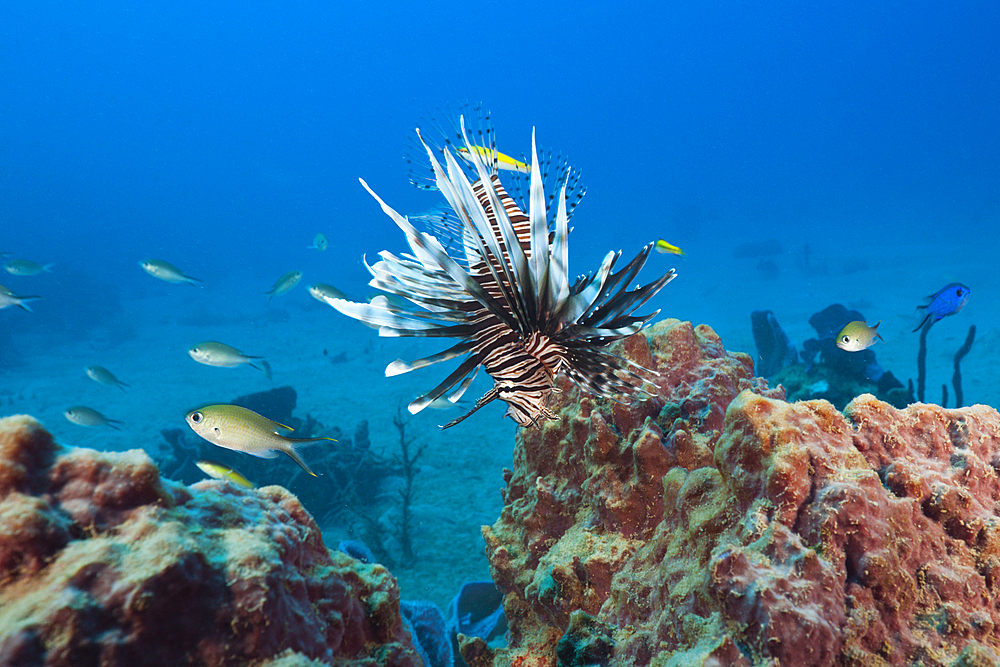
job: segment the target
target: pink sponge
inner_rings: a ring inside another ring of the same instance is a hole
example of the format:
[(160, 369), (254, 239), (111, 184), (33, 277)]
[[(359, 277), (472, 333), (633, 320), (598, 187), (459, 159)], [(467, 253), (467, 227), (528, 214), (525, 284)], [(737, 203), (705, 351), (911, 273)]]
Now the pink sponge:
[(144, 665), (329, 664), (417, 666), (421, 663), (399, 614), (399, 588), (382, 566), (364, 564), (324, 546), (318, 527), (294, 496), (279, 486), (248, 490), (218, 481), (201, 482), (189, 488), (160, 478), (155, 464), (140, 449), (118, 454), (78, 449), (56, 457), (51, 437), (34, 419), (21, 416), (0, 420), (0, 664), (86, 665)]

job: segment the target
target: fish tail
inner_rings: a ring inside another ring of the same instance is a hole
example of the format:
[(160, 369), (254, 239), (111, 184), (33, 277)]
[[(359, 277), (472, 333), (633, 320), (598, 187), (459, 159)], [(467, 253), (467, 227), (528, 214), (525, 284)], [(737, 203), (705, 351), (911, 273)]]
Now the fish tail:
[(123, 382), (119, 381), (117, 385), (122, 391), (127, 393), (125, 389), (131, 386)]
[(107, 425), (113, 429), (117, 431), (121, 431), (121, 429), (117, 426), (114, 424), (120, 424), (124, 423), (119, 420), (112, 420), (108, 419), (110, 420), (106, 420)]
[(33, 312), (33, 309), (27, 305), (26, 301), (37, 300), (41, 299), (43, 297), (33, 296), (26, 297), (21, 297), (17, 305), (28, 312)]
[(269, 380), (273, 380), (271, 367), (267, 360), (262, 360), (261, 363), (262, 367), (261, 370), (265, 376)]
[[(913, 330), (913, 332), (916, 332), (923, 328), (925, 324), (931, 316), (931, 313), (927, 313), (927, 314), (921, 322), (920, 325)], [(920, 307), (926, 307), (924, 306), (917, 306)]]
[(322, 438), (318, 439), (296, 440), (289, 439), (287, 448), (283, 450), (301, 467), (309, 474), (314, 477), (318, 477), (318, 475), (311, 470), (298, 453), (296, 449), (296, 445), (301, 443), (324, 439)]

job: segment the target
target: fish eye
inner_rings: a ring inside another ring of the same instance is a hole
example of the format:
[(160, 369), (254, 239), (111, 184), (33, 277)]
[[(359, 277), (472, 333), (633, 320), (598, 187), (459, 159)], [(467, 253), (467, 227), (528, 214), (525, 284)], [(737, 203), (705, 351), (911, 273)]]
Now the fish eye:
[(850, 342), (850, 338), (848, 335), (844, 335), (842, 338), (842, 342), (845, 343), (846, 343)]
[(191, 414), (190, 418), (193, 423), (200, 423), (203, 419), (203, 414), (200, 412), (195, 412)]

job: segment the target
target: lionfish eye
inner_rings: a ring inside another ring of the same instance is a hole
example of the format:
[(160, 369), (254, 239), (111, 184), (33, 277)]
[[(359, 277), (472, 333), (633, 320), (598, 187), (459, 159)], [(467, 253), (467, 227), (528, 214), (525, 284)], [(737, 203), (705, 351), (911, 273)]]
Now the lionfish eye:
[(196, 424), (201, 422), (203, 420), (203, 416), (202, 413), (198, 412), (194, 412), (191, 416), (191, 421)]

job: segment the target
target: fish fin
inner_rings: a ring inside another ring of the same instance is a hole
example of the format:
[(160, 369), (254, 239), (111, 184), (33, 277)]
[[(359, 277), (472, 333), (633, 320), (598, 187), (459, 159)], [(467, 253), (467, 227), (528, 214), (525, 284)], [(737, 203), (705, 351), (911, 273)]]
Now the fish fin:
[(301, 442), (303, 441), (295, 441), (289, 440), (287, 448), (283, 449), (297, 464), (313, 477), (318, 477), (318, 475), (312, 471), (296, 451), (294, 443)]
[(17, 303), (17, 305), (23, 309), (28, 312), (33, 312), (33, 311), (23, 300)]
[(262, 369), (261, 369), (265, 376), (269, 380), (273, 380), (272, 376), (272, 372), (270, 364), (266, 360), (262, 360), (261, 365), (262, 363)]
[(277, 451), (269, 449), (257, 452), (244, 452), (259, 458), (272, 459), (277, 457), (278, 455)]
[[(925, 324), (929, 319), (930, 318), (932, 313), (927, 312), (927, 314), (918, 326), (911, 332), (916, 332), (923, 328)], [(926, 307), (924, 306), (917, 306), (920, 307)]]
[[(295, 429), (286, 425), (276, 422), (272, 420), (268, 420), (280, 429), (284, 429), (292, 433)], [(279, 430), (275, 430), (275, 433), (284, 437), (285, 434), (280, 432)]]

